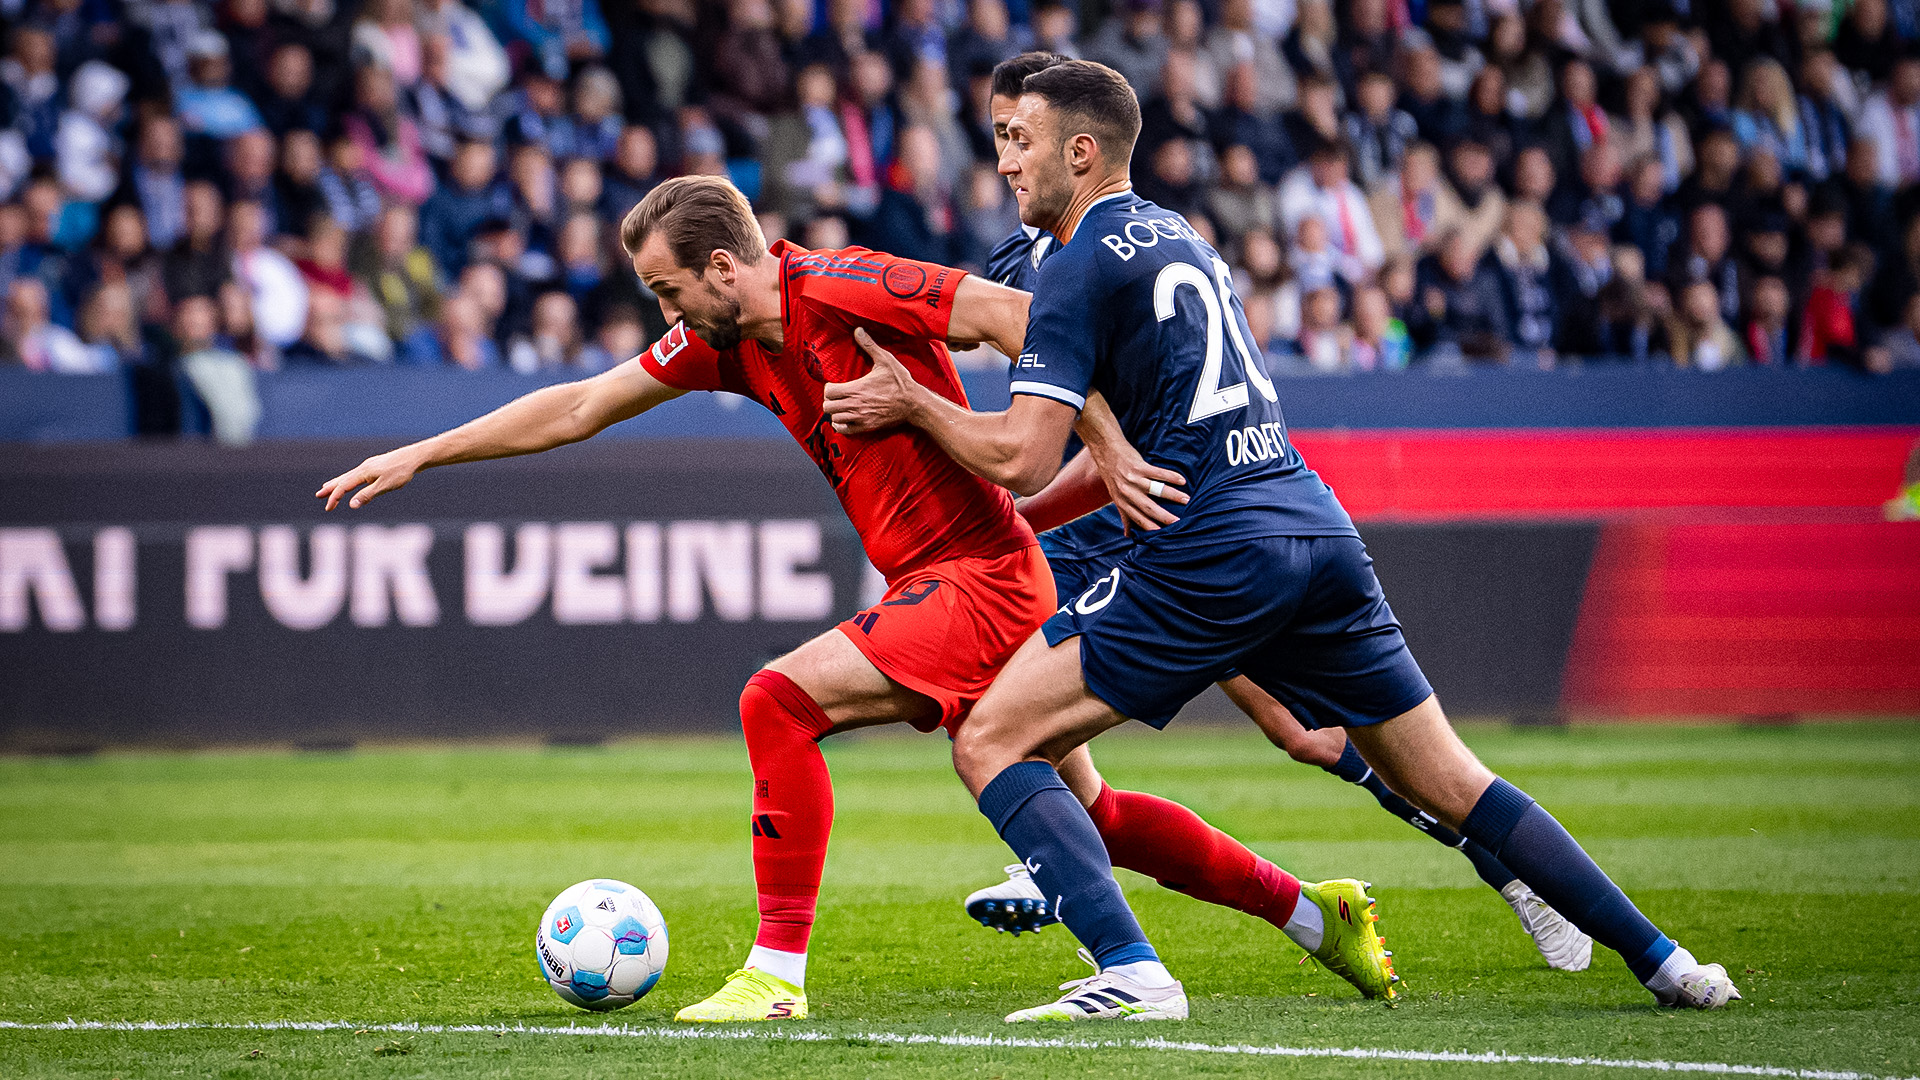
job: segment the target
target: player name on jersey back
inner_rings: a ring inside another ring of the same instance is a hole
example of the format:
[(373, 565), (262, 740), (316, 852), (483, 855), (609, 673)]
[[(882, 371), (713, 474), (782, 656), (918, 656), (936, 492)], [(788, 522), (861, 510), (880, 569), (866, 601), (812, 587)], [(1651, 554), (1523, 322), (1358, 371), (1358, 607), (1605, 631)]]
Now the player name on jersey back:
[(1288, 438), (1277, 391), (1250, 331), (1227, 264), (1183, 217), (1127, 192), (1100, 199), (1083, 216), (1071, 241), (1047, 257), (1037, 272), (1027, 338), (1012, 375), (1011, 392), (1048, 397), (1080, 408), (1092, 389), (1105, 395), (1129, 439), (1150, 463), (1181, 473), (1191, 498), (1177, 524), (1149, 536), (1156, 542), (1216, 542), (1265, 535), (1356, 535), (1352, 522), (1325, 483), (1304, 462)]

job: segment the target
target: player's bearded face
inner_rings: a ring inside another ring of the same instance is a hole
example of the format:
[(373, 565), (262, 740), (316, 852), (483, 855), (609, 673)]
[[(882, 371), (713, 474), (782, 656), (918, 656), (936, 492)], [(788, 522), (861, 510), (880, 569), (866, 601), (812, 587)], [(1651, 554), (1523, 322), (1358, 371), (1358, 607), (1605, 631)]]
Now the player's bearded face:
[(713, 348), (723, 350), (737, 346), (741, 339), (741, 306), (736, 298), (721, 291), (704, 277), (681, 298), (682, 318), (700, 339)]
[(1023, 223), (1037, 228), (1052, 229), (1065, 216), (1073, 196), (1071, 173), (1065, 161), (1065, 146), (1058, 133), (1058, 119), (1043, 99), (1027, 94), (1021, 98), (1009, 123), (1009, 141), (1002, 153), (1000, 170), (1014, 187)]
[(1064, 219), (1073, 195), (1073, 188), (1064, 155), (1065, 147), (1048, 134), (1046, 143), (1037, 144), (1029, 156), (1025, 174), (1027, 198), (1022, 210), (1023, 221), (1037, 227), (1048, 228)]

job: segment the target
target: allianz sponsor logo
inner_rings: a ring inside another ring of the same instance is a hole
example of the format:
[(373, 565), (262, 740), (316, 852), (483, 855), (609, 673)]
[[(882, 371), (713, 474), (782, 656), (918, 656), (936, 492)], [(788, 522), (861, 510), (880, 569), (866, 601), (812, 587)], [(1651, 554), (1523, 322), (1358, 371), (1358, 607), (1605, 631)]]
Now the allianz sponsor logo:
[(1280, 422), (1274, 421), (1229, 431), (1226, 440), (1227, 465), (1236, 466), (1286, 457), (1286, 446), (1284, 428)]
[(1185, 219), (1176, 214), (1148, 219), (1135, 219), (1127, 221), (1118, 232), (1102, 236), (1100, 240), (1124, 261), (1130, 261), (1141, 249), (1155, 248), (1163, 239), (1204, 242), (1199, 235)]

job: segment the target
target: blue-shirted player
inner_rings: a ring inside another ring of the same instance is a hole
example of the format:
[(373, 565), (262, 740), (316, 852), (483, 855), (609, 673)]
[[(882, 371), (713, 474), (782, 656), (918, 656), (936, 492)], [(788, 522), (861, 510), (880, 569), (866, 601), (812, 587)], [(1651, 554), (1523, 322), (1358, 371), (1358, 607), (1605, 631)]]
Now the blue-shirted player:
[[(1042, 266), (1008, 411), (976, 415), (916, 387), (893, 358), (863, 338), (876, 368), (859, 382), (827, 389), (834, 424), (852, 433), (907, 422), (923, 428), (967, 468), (1026, 495), (1042, 489), (1058, 471), (1068, 432), (1088, 393), (1100, 391), (1141, 456), (1184, 477), (1189, 500), (1179, 520), (1139, 538), (1105, 576), (1067, 604), (1012, 658), (955, 742), (955, 765), (990, 819), (1101, 969), (1056, 1002), (1011, 1014), (1009, 1021), (1186, 1017), (1186, 996), (1154, 951), (1119, 891), (1096, 829), (1053, 765), (1100, 732), (1133, 718), (1160, 727), (1208, 684), (1237, 669), (1311, 728), (1340, 726), (1391, 787), (1487, 849), (1575, 925), (1618, 953), (1661, 1004), (1719, 1007), (1739, 995), (1721, 965), (1700, 963), (1649, 922), (1547, 811), (1480, 763), (1454, 733), (1408, 649), (1349, 517), (1288, 441), (1276, 389), (1260, 365), (1225, 263), (1180, 217), (1133, 195), (1126, 166), (1139, 131), (1138, 100), (1116, 71), (1074, 60), (1027, 77), (1000, 167), (1014, 185), (1023, 221), (1056, 236), (1061, 250)], [(1357, 895), (1340, 917), (1364, 929), (1366, 898)]]
[[(1447, 828), (1388, 788), (1337, 726), (1310, 733), (1278, 702), (1245, 677), (1234, 675), (1220, 684), (1224, 692), (1278, 746), (1296, 760), (1319, 767), (1368, 791), (1384, 809), (1441, 843), (1464, 852), (1479, 876), (1507, 902), (1552, 969), (1585, 971), (1591, 960), (1592, 939), (1566, 921), (1485, 849)], [(1078, 597), (1119, 560), (1132, 543), (1117, 509), (1111, 505), (1039, 534), (1060, 598)], [(1008, 881), (975, 891), (965, 901), (966, 911), (984, 925), (1017, 934), (1058, 921), (1023, 865), (1008, 866)], [(1058, 249), (1052, 235), (1023, 223), (992, 251), (986, 271), (994, 281), (1032, 293), (1042, 263)], [(1053, 53), (1033, 52), (1002, 61), (992, 72), (989, 107), (997, 150), (1007, 144), (1006, 125), (1016, 109), (1025, 77), (1068, 59)], [(1085, 789), (1097, 790), (1099, 784), (1079, 784), (1065, 777), (1085, 802)]]

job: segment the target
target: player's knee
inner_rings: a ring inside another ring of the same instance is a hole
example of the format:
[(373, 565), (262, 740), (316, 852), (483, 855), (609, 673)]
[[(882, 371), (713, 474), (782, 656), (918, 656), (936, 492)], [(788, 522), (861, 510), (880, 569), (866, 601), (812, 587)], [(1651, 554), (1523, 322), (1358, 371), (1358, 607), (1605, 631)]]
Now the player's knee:
[(776, 670), (764, 669), (750, 677), (740, 696), (739, 711), (744, 733), (750, 737), (779, 728), (789, 728), (809, 739), (817, 739), (828, 731), (830, 723), (819, 705), (791, 678)]
[(1001, 771), (1025, 757), (1004, 734), (996, 730), (991, 723), (981, 724), (977, 715), (961, 726), (953, 741), (952, 752), (956, 771), (969, 788), (976, 794)]

